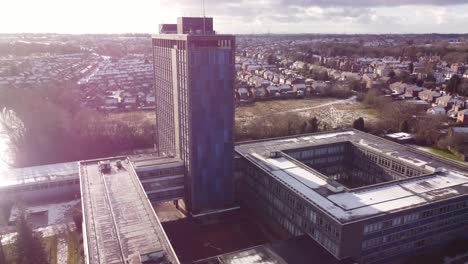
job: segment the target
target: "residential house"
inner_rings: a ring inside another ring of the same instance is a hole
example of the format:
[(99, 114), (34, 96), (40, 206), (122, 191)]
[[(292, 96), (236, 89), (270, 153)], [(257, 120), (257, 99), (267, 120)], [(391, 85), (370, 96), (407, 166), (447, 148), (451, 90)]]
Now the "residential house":
[(293, 84), (293, 90), (296, 92), (297, 96), (302, 97), (305, 95), (306, 89), (306, 84), (304, 83), (296, 83), (298, 84)]
[(291, 65), (292, 70), (293, 69), (303, 69), (305, 68), (307, 64), (305, 62), (299, 61), (297, 61), (295, 62)]
[(391, 90), (393, 95), (401, 95), (405, 94), (406, 90), (407, 84), (400, 82), (396, 82), (389, 85), (389, 89)]
[(273, 83), (278, 84), (280, 83), (280, 75), (276, 74), (275, 74), (272, 81)]
[(421, 100), (407, 100), (406, 103), (413, 106), (422, 111), (426, 111), (430, 108), (430, 104), (428, 102)]
[(277, 97), (281, 96), (281, 95), (280, 91), (278, 87), (273, 85), (271, 85), (266, 88), (267, 91), (269, 96), (272, 97)]
[(148, 94), (146, 97), (146, 103), (149, 104), (155, 104), (155, 95), (153, 94)]
[(255, 87), (257, 88), (252, 88), (251, 87), (250, 92), (252, 95), (253, 99), (257, 100), (261, 100), (266, 98), (268, 96), (268, 92), (266, 88), (262, 87)]
[(126, 96), (125, 98), (124, 96), (123, 103), (126, 105), (135, 105), (137, 102), (137, 98), (133, 96)]
[(457, 118), (457, 123), (460, 123), (464, 125), (468, 125), (468, 109), (463, 109), (465, 110), (458, 111)]
[(290, 96), (294, 95), (295, 91), (293, 90), (293, 86), (292, 86), (288, 84), (283, 84), (278, 87), (281, 94), (283, 95)]
[(436, 99), (442, 96), (442, 95), (440, 92), (431, 90), (430, 89), (426, 89), (418, 93), (420, 94), (418, 95), (421, 100), (424, 100), (431, 103), (435, 103)]
[(363, 82), (367, 83), (366, 84), (366, 88), (368, 89), (372, 89), (373, 88), (374, 78), (373, 74), (369, 73), (367, 73), (363, 75)]
[(468, 127), (452, 127), (448, 129), (448, 136), (451, 137), (459, 135), (467, 135), (468, 137)]
[(279, 84), (286, 84), (287, 76), (284, 75), (280, 75), (279, 80)]
[(450, 109), (453, 105), (459, 103), (463, 103), (464, 105), (464, 100), (456, 96), (448, 95), (444, 96), (442, 96), (436, 99), (436, 104), (437, 104), (446, 108), (446, 109)]
[(240, 87), (236, 93), (236, 100), (242, 104), (242, 103), (246, 103), (252, 101), (251, 98), (250, 94), (247, 88), (243, 87)]
[(423, 92), (423, 87), (421, 87), (414, 85), (410, 85), (412, 86), (407, 86), (405, 92), (405, 97), (410, 98), (415, 98), (419, 97), (419, 94), (422, 90)]
[(438, 115), (445, 115), (446, 113), (446, 109), (442, 106), (435, 106), (427, 110), (428, 115), (429, 114)]
[(111, 96), (109, 96), (104, 99), (104, 104), (109, 106), (112, 105), (117, 105), (119, 103), (119, 99), (115, 97)]

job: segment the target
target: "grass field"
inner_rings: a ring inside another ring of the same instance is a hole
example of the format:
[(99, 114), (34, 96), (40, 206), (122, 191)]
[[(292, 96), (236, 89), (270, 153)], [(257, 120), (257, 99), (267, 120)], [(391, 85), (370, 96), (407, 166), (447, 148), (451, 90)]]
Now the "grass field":
[[(61, 235), (67, 236), (66, 240), (68, 243), (68, 250), (67, 263), (59, 263), (57, 253), (58, 255), (58, 239), (57, 235), (42, 238), (44, 250), (45, 250), (48, 262), (51, 264), (80, 264), (80, 234), (75, 231), (72, 232), (60, 234)], [(4, 245), (3, 247), (5, 254), (6, 259), (6, 263), (13, 263), (12, 256), (12, 245)]]
[(318, 106), (324, 104), (330, 103), (337, 100), (332, 98), (316, 98), (312, 99), (279, 100), (265, 101), (260, 101), (248, 106), (243, 106), (236, 109), (236, 119), (251, 118), (260, 117), (278, 113), (285, 112), (297, 109), (305, 109)]
[[(58, 263), (57, 262), (57, 239), (56, 235), (51, 237), (46, 237), (42, 239), (43, 243), (43, 246), (46, 253), (47, 258), (50, 264), (60, 264)], [(12, 245), (4, 245), (3, 248), (5, 255), (6, 263), (13, 263), (12, 256), (13, 252), (12, 251)]]
[(155, 111), (136, 111), (134, 112), (110, 113), (109, 116), (111, 119), (118, 120), (122, 122), (129, 123), (131, 124), (134, 123), (155, 122)]
[(68, 234), (68, 264), (79, 264), (80, 256), (79, 258), (80, 240), (80, 235), (77, 231), (73, 231)]
[(424, 147), (432, 153), (449, 159), (461, 162), (463, 162), (463, 160), (462, 160), (453, 154), (449, 152), (441, 150), (436, 148), (430, 147)]
[[(377, 114), (373, 110), (368, 108), (361, 103), (354, 100), (348, 99), (342, 100), (334, 98), (313, 98), (311, 99), (277, 100), (267, 101), (261, 101), (251, 105), (237, 108), (235, 113), (236, 123), (253, 122), (258, 119), (260, 120), (267, 116), (288, 113), (292, 113), (304, 116), (311, 117), (315, 116), (322, 122), (329, 123), (332, 127), (337, 126), (350, 126), (354, 120), (362, 116), (367, 123), (377, 119)], [(108, 114), (110, 119), (128, 123), (134, 125), (145, 123), (156, 123), (155, 111), (134, 111), (136, 112), (112, 113)]]
[(58, 264), (57, 261), (57, 237), (55, 236), (50, 236), (52, 237), (47, 237), (43, 238), (44, 246), (49, 262), (49, 264)]
[(360, 117), (364, 118), (365, 123), (371, 123), (379, 117), (375, 111), (370, 109), (363, 104), (357, 101), (353, 98), (343, 100), (332, 98), (312, 98), (314, 99), (290, 100), (257, 102), (253, 105), (249, 106), (244, 106), (236, 109), (236, 123), (242, 125), (253, 122), (260, 121), (266, 117), (274, 115), (293, 114), (308, 118), (316, 117), (321, 122), (328, 125), (331, 128), (346, 127), (351, 126), (354, 121)]

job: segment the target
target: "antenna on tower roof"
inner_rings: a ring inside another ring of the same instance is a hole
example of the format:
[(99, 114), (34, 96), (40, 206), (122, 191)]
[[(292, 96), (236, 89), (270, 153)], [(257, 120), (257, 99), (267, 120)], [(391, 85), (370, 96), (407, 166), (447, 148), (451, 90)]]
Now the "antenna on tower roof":
[(202, 0), (203, 16), (203, 34), (206, 35), (206, 25), (205, 21), (206, 17), (205, 12), (205, 0)]

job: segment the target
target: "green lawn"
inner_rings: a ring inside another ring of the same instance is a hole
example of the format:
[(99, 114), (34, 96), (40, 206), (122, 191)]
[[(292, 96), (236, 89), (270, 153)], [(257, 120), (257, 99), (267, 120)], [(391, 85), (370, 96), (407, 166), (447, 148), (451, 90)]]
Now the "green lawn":
[(425, 148), (434, 154), (447, 158), (453, 160), (460, 162), (463, 162), (463, 160), (453, 154), (449, 152), (445, 151), (432, 147), (427, 147)]
[[(46, 254), (50, 264), (58, 264), (57, 261), (57, 239), (56, 235), (51, 237), (46, 237), (42, 239), (44, 248), (46, 252)], [(13, 261), (12, 258), (12, 246), (10, 245), (4, 245), (3, 248), (5, 254), (6, 262), (6, 263), (10, 263)]]
[(47, 237), (43, 238), (44, 246), (44, 248), (45, 250), (50, 264), (57, 264), (57, 237), (55, 236), (50, 236), (52, 237)]
[(73, 232), (68, 233), (68, 264), (79, 264), (80, 256), (79, 257), (80, 241), (80, 235), (77, 231), (73, 231)]

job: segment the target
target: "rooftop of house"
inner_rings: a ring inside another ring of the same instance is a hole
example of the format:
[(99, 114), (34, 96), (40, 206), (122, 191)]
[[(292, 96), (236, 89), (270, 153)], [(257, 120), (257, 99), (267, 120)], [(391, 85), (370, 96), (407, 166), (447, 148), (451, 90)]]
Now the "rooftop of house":
[[(371, 217), (395, 212), (412, 207), (426, 205), (435, 201), (468, 195), (468, 165), (451, 161), (365, 133), (355, 130), (344, 130), (346, 131), (330, 132), (250, 142), (239, 144), (235, 148), (237, 153), (256, 165), (310, 203), (315, 205), (341, 223), (346, 223)], [(395, 160), (411, 167), (425, 172), (419, 176), (409, 177), (405, 179), (386, 182), (353, 189), (344, 188), (343, 191), (333, 192), (328, 189), (326, 176), (287, 155), (283, 151), (313, 147), (334, 143), (350, 143), (358, 147), (371, 150), (379, 155)], [(272, 153), (282, 153), (279, 155), (272, 157)]]

